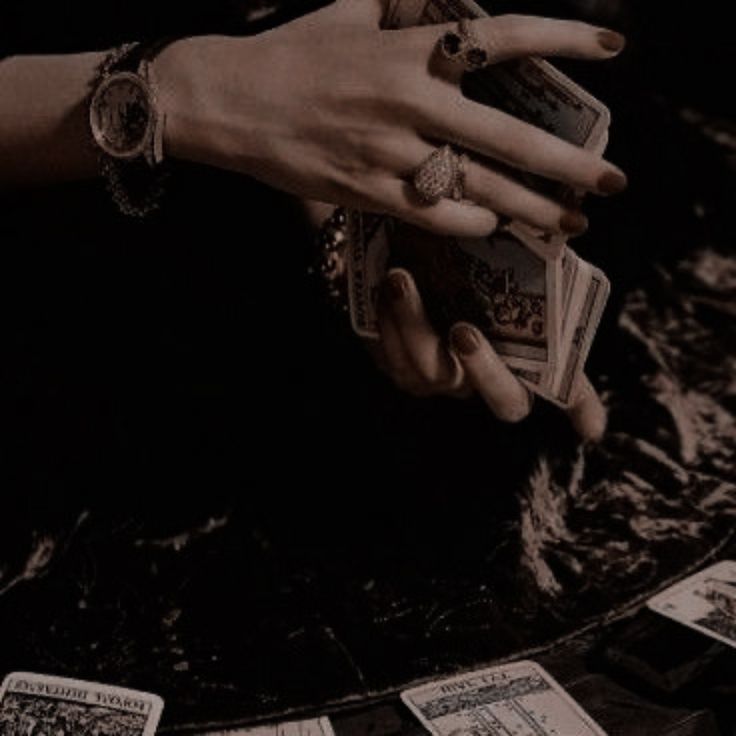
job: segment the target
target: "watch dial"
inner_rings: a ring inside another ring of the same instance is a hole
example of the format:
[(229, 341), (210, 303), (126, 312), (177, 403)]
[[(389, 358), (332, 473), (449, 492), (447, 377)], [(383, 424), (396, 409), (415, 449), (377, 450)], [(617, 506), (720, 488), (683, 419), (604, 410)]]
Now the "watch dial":
[(137, 76), (130, 74), (118, 74), (111, 78), (98, 91), (93, 106), (93, 131), (98, 142), (111, 155), (135, 155), (139, 153), (146, 136), (151, 116), (151, 103), (146, 89)]

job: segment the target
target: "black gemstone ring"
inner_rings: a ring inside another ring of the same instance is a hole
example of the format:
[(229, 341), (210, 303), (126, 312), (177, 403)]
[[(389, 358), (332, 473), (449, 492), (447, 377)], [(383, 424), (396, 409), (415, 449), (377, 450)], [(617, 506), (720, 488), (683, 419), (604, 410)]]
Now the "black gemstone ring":
[(462, 63), (468, 71), (474, 71), (482, 68), (488, 64), (488, 53), (481, 45), (472, 32), (470, 20), (463, 19), (459, 21), (457, 32), (447, 31), (441, 38), (438, 45), (443, 56), (450, 60)]

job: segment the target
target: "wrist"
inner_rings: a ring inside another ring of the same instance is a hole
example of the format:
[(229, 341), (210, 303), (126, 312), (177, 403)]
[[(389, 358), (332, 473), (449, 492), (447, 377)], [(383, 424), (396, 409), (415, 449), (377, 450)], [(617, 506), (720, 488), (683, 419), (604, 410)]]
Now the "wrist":
[[(238, 105), (236, 125), (228, 103), (228, 90), (233, 86), (229, 78), (232, 54), (243, 57), (243, 44), (251, 40), (221, 36), (198, 36), (179, 40), (164, 49), (153, 62), (151, 72), (161, 114), (165, 116), (163, 139), (164, 155), (168, 157), (227, 168), (233, 168), (233, 162), (228, 161), (228, 153), (233, 150), (247, 150), (247, 141), (243, 140), (243, 112), (242, 105)], [(248, 95), (248, 84), (243, 75), (245, 60), (238, 64), (237, 95)], [(237, 145), (230, 145), (230, 138), (238, 136)], [(237, 168), (242, 169), (242, 161)]]
[(187, 159), (196, 145), (195, 133), (196, 129), (196, 95), (194, 89), (195, 79), (188, 73), (186, 60), (190, 55), (190, 45), (193, 40), (188, 38), (175, 41), (162, 51), (149, 67), (149, 75), (155, 90), (159, 113), (164, 118), (163, 141), (163, 151), (166, 158)]

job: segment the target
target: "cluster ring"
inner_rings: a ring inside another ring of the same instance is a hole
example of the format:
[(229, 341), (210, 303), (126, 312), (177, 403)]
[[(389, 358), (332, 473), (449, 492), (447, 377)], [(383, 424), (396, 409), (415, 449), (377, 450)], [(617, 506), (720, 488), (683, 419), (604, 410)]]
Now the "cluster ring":
[(444, 145), (434, 150), (420, 165), (416, 170), (413, 177), (413, 185), (422, 200), (428, 204), (435, 204), (445, 197), (458, 201), (464, 198), (465, 172), (468, 157), (464, 154), (457, 154), (450, 145)]

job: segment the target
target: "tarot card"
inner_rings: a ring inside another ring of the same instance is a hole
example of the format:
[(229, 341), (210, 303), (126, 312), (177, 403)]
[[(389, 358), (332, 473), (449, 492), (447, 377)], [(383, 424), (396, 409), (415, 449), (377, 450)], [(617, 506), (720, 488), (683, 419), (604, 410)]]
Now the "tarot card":
[(393, 220), (386, 230), (391, 252), (388, 265), (406, 268), (414, 277), (429, 319), (440, 334), (446, 334), (457, 321), (467, 321), (477, 326), (508, 365), (521, 371), (540, 374), (540, 378), (529, 380), (536, 387), (540, 385), (542, 374), (553, 370), (558, 358), (558, 311), (559, 259), (550, 258), (535, 240), (521, 233), (497, 232), (486, 238), (470, 239), (455, 239), (438, 236)]
[(401, 698), (427, 730), (435, 736), (467, 735), (482, 736), (605, 736), (604, 732), (541, 666), (531, 661), (523, 661), (474, 672), (414, 688), (403, 692)]
[(95, 683), (31, 673), (12, 673), (6, 677), (0, 690), (0, 733), (9, 736), (34, 733), (75, 736), (88, 733), (121, 736), (154, 736), (163, 708), (163, 699), (153, 694)]
[(555, 373), (551, 380), (551, 390), (545, 397), (563, 408), (569, 407), (575, 396), (575, 390), (582, 373), (605, 308), (610, 292), (610, 282), (602, 271), (576, 256), (577, 262), (566, 312), (561, 321), (565, 328), (560, 340), (559, 359), (555, 366)]
[(687, 578), (650, 599), (647, 605), (652, 610), (684, 625), (731, 646), (736, 648), (736, 561), (723, 561)]
[(378, 299), (380, 286), (386, 275), (389, 250), (387, 235), (387, 218), (354, 210), (348, 213), (347, 281), (348, 287), (348, 299), (352, 326), (355, 332), (362, 337), (377, 340), (379, 336), (378, 317)]

